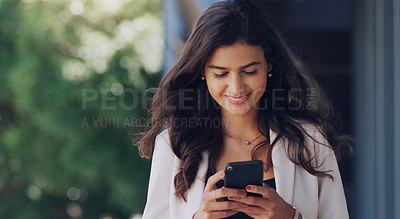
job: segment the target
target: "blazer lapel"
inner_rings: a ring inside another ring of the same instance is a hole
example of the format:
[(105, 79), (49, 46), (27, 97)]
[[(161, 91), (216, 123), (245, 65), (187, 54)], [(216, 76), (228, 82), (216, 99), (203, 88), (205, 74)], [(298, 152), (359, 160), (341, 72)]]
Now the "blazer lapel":
[(199, 169), (197, 173), (196, 178), (191, 188), (188, 193), (188, 202), (190, 206), (191, 207), (195, 209), (193, 213), (199, 208), (201, 202), (201, 198), (203, 194), (205, 186), (205, 176), (207, 172), (208, 166), (208, 152), (203, 152), (202, 155), (202, 160), (199, 166)]
[[(172, 204), (171, 218), (186, 218), (190, 219), (193, 215), (199, 208), (205, 185), (205, 181), (204, 176), (206, 175), (208, 167), (208, 152), (202, 152), (202, 161), (200, 162), (198, 171), (195, 180), (187, 194), (187, 202), (181, 201), (177, 201), (175, 196)], [(179, 166), (179, 162), (177, 165)]]
[[(295, 164), (288, 159), (285, 149), (285, 141), (281, 138), (276, 144), (273, 149), (272, 154), (272, 159), (274, 171), (274, 175), (276, 184), (276, 190), (281, 197), (288, 203), (293, 205), (293, 200), (295, 176)], [(276, 137), (278, 135), (270, 129), (270, 134), (271, 144)]]

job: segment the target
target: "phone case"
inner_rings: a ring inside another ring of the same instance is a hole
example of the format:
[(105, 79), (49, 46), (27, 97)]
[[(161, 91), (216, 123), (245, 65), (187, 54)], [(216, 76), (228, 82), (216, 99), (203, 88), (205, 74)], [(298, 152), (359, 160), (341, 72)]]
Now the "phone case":
[[(259, 160), (252, 160), (254, 161), (235, 162), (227, 163), (224, 168), (225, 172), (225, 187), (230, 188), (244, 189), (248, 185), (258, 185), (263, 186), (263, 162)], [(258, 196), (262, 196), (258, 194), (250, 193), (248, 195)]]

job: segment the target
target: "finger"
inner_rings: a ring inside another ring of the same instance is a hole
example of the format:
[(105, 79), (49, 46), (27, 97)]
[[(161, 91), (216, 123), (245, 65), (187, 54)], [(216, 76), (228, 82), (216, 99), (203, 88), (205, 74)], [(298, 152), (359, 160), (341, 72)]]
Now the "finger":
[(245, 190), (230, 188), (223, 187), (216, 190), (215, 189), (215, 193), (218, 200), (220, 198), (231, 197), (245, 197), (247, 196), (247, 192)]
[(231, 197), (245, 197), (247, 196), (247, 192), (243, 190), (238, 189), (228, 188), (223, 187), (206, 193), (203, 196), (203, 201), (214, 201), (222, 198)]
[(254, 206), (250, 206), (240, 209), (241, 212), (245, 213), (250, 216), (252, 217), (256, 217), (254, 216), (259, 215), (268, 216), (269, 212), (264, 209), (260, 207)]
[(244, 203), (248, 205), (263, 207), (263, 208), (267, 209), (271, 208), (271, 207), (273, 204), (270, 200), (263, 198), (251, 196), (248, 196), (244, 198), (236, 197), (228, 197), (228, 199), (233, 201), (238, 202)]
[(211, 202), (203, 203), (201, 206), (201, 210), (208, 212), (212, 211), (233, 210), (247, 207), (248, 205), (243, 203), (237, 202), (227, 201), (223, 201), (221, 202)]
[(231, 210), (227, 211), (214, 211), (209, 213), (211, 219), (212, 218), (224, 218), (229, 217), (239, 212), (240, 211), (234, 210)]
[(264, 198), (267, 198), (273, 200), (276, 198), (276, 191), (268, 186), (261, 186), (253, 185), (249, 185), (245, 187), (246, 191), (263, 195)]
[(225, 174), (226, 173), (222, 170), (218, 172), (208, 178), (207, 183), (205, 189), (206, 192), (209, 192), (215, 189), (216, 186), (215, 186), (218, 181), (224, 178)]

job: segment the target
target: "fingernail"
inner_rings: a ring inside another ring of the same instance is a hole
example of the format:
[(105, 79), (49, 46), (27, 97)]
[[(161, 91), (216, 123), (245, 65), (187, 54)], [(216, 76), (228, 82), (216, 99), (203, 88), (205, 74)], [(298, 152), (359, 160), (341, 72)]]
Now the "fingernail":
[(251, 190), (252, 188), (249, 184), (247, 187), (246, 185), (246, 190)]
[(247, 192), (246, 191), (242, 191), (241, 194), (244, 198), (245, 197), (247, 196)]
[(220, 176), (224, 176), (224, 170), (221, 170), (220, 172)]

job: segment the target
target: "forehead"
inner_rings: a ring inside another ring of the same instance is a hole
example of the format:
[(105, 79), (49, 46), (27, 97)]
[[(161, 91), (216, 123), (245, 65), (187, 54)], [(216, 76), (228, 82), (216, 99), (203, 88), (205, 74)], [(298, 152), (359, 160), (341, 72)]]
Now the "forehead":
[(223, 66), (228, 65), (233, 67), (236, 66), (240, 66), (244, 63), (247, 64), (250, 62), (257, 61), (262, 63), (266, 61), (265, 60), (264, 53), (262, 47), (258, 46), (254, 46), (241, 42), (237, 42), (232, 45), (221, 46), (216, 49), (209, 58), (207, 64), (219, 65)]

